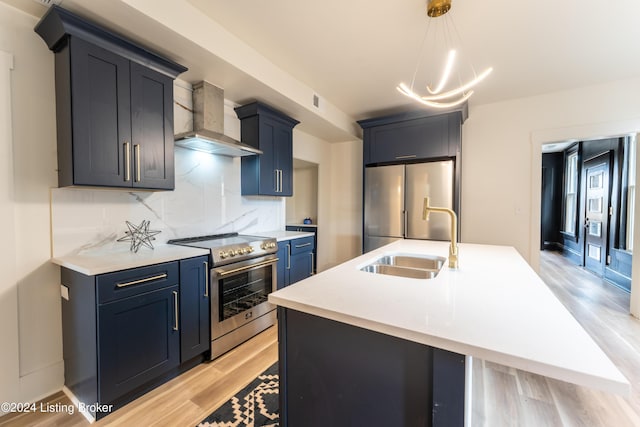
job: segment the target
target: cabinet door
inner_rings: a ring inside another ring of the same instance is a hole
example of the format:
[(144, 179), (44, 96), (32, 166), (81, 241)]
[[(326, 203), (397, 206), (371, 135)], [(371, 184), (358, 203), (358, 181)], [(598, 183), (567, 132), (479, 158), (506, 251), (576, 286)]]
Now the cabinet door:
[(313, 271), (313, 256), (311, 251), (306, 251), (291, 255), (291, 268), (289, 272), (290, 284), (292, 284), (298, 281), (302, 280), (311, 276)]
[(388, 124), (374, 127), (367, 133), (365, 163), (370, 164), (405, 161), (416, 159), (423, 159), (447, 157), (450, 155), (449, 146), (449, 119), (447, 115), (440, 115)]
[(282, 125), (274, 126), (275, 141), (275, 157), (276, 167), (279, 172), (279, 181), (277, 189), (277, 194), (281, 196), (293, 196), (293, 163), (292, 140), (292, 129)]
[(286, 242), (278, 242), (278, 250), (277, 254), (278, 258), (277, 267), (277, 290), (287, 286), (289, 283), (290, 259), (290, 245), (288, 241)]
[(260, 148), (264, 153), (259, 156), (260, 170), (259, 194), (264, 195), (279, 195), (279, 172), (277, 166), (278, 149), (276, 132), (277, 130), (277, 123), (271, 120), (264, 118), (260, 118), (259, 129)]
[(181, 363), (210, 350), (210, 323), (209, 274), (208, 257), (204, 256), (180, 261), (180, 331)]
[[(127, 170), (128, 151), (131, 140), (130, 105), (129, 89), (130, 85), (130, 62), (125, 58), (79, 39), (71, 38), (71, 67), (70, 77), (71, 81), (72, 135), (66, 137), (72, 138), (72, 164), (60, 164), (58, 168), (73, 169), (73, 185), (83, 185), (121, 187), (131, 187), (131, 182), (127, 180)], [(58, 108), (69, 108), (59, 104)]]
[(179, 320), (177, 316), (179, 308), (179, 287), (175, 285), (100, 305), (98, 309), (98, 330), (99, 402), (106, 404), (174, 368), (180, 364)]
[(174, 190), (174, 146), (173, 123), (173, 83), (171, 78), (135, 63), (131, 63), (131, 90), (132, 132), (133, 186), (142, 188)]

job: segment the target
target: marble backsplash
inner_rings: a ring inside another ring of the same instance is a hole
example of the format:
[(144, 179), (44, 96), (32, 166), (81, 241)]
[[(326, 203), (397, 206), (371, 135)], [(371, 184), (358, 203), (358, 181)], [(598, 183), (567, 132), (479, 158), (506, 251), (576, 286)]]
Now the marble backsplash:
[[(175, 190), (156, 192), (68, 188), (51, 188), (52, 256), (56, 257), (98, 250), (127, 250), (129, 242), (115, 242), (118, 238), (123, 237), (127, 229), (125, 220), (139, 225), (143, 220), (150, 220), (150, 229), (162, 231), (153, 243), (161, 244), (172, 238), (231, 232), (247, 233), (283, 229), (285, 224), (285, 203), (283, 198), (253, 196), (244, 198), (240, 193), (240, 159), (209, 154), (175, 147)], [(150, 250), (144, 247), (139, 250)]]

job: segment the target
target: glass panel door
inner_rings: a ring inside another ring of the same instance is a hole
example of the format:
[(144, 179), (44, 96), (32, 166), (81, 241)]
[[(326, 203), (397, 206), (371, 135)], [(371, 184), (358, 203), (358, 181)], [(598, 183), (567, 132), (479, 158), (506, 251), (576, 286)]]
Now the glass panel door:
[(272, 290), (273, 283), (272, 278), (273, 265), (267, 265), (257, 269), (241, 272), (228, 277), (219, 279), (220, 287), (220, 305), (219, 320), (222, 321), (252, 308), (267, 301), (268, 295)]

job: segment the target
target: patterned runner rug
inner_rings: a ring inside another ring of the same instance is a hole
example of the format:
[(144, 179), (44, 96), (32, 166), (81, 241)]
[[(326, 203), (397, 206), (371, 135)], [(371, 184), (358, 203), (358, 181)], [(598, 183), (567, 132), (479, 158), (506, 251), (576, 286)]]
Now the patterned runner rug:
[(257, 377), (248, 385), (201, 422), (197, 426), (199, 427), (277, 427), (279, 423), (279, 387), (278, 364), (277, 362)]

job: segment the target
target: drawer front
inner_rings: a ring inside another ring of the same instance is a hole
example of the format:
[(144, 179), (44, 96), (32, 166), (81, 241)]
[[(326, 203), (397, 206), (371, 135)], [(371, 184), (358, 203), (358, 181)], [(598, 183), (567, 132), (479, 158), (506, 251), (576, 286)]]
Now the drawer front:
[(298, 253), (308, 252), (312, 252), (314, 249), (314, 239), (313, 235), (308, 237), (293, 239), (289, 241), (291, 248), (291, 254), (294, 255)]
[(97, 295), (98, 304), (103, 304), (112, 301), (133, 296), (165, 287), (177, 285), (179, 282), (179, 265), (178, 261), (170, 262), (104, 274), (97, 276), (97, 286), (98, 290)]

